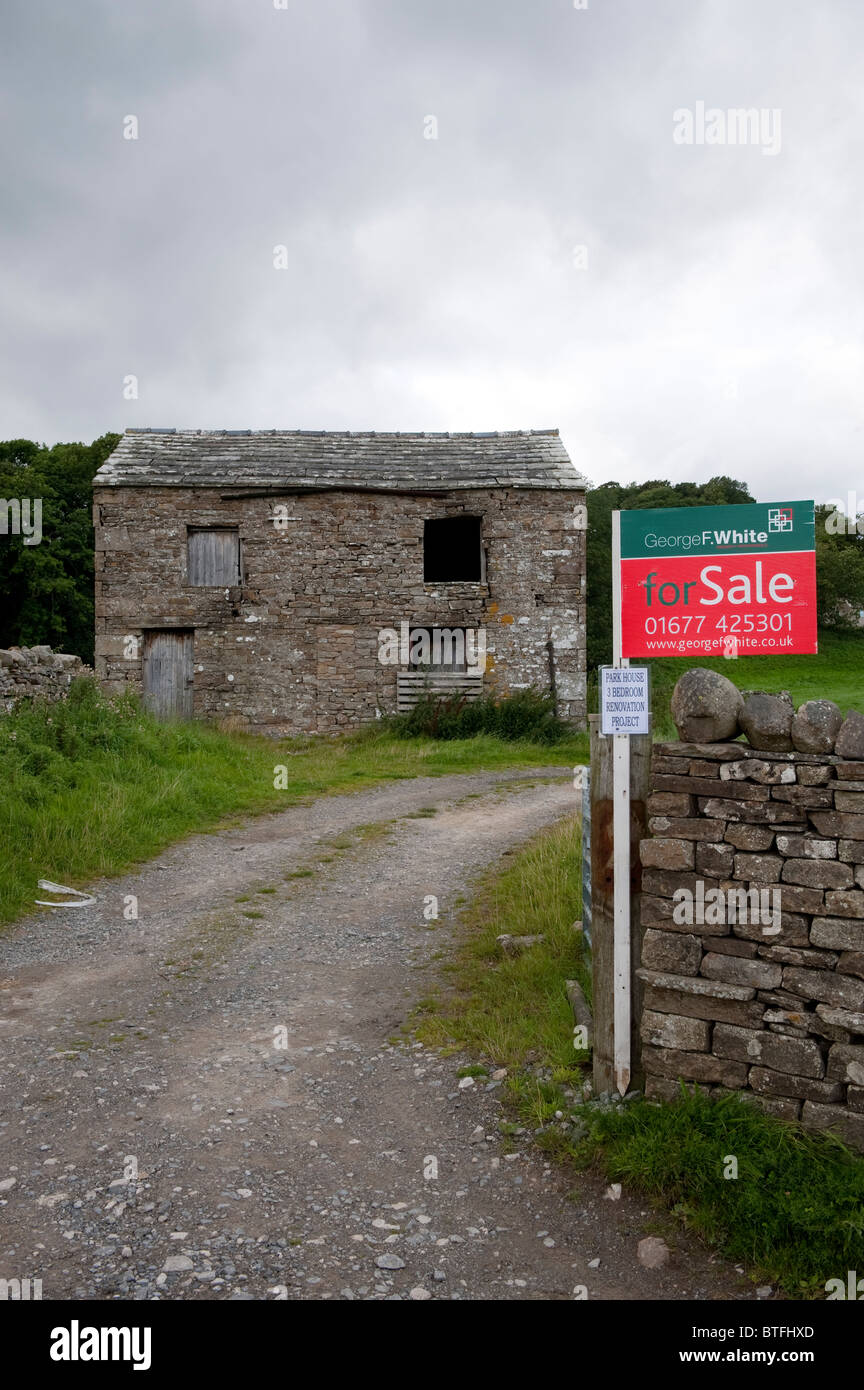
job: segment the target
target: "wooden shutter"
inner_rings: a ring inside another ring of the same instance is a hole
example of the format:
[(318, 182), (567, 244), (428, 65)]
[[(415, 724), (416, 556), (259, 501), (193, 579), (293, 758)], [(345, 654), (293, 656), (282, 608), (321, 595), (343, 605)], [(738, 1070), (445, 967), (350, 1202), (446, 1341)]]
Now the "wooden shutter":
[(237, 586), (240, 581), (239, 533), (237, 529), (190, 528), (188, 533), (187, 550), (187, 583), (197, 586)]

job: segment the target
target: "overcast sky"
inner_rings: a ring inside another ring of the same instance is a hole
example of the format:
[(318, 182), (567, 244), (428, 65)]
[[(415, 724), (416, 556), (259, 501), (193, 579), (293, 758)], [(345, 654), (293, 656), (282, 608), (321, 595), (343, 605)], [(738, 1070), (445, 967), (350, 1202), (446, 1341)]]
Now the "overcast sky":
[[(721, 472), (746, 480), (760, 500), (863, 494), (862, 204), (864, 3), (854, 0), (586, 0), (387, 0), (4, 0), (0, 52), (4, 136), (0, 436), (83, 441), (128, 425), (219, 428), (502, 429), (558, 426), (575, 464), (592, 480), (701, 479)], [(698, 143), (698, 103), (721, 112), (750, 107), (766, 116), (748, 144)], [(683, 139), (681, 110), (694, 112), (693, 144)], [(124, 380), (137, 377), (138, 399), (124, 399)]]

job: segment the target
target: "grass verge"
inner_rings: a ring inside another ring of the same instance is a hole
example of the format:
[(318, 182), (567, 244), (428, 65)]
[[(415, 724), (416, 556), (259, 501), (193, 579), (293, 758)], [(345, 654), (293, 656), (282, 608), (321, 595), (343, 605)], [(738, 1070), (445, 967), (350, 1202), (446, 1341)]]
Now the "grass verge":
[[(564, 981), (576, 978), (590, 999), (590, 972), (571, 922), (581, 915), (578, 823), (574, 817), (546, 830), (482, 880), (461, 919), (461, 937), (445, 976), (448, 988), (421, 1005), (414, 1028), (421, 1041), (469, 1052), (486, 1069), (508, 1067), (505, 1096), (514, 1121), (504, 1131), (531, 1129), (546, 1152), (575, 1171), (589, 1169), (632, 1185), (760, 1282), (770, 1281), (794, 1297), (824, 1296), (825, 1282), (860, 1267), (864, 1222), (864, 1161), (831, 1136), (811, 1133), (767, 1115), (735, 1094), (718, 1100), (683, 1089), (679, 1103), (662, 1104), (636, 1099), (621, 1105), (582, 1103), (582, 1083), (589, 1078), (573, 1049), (573, 1021)], [(495, 938), (502, 933), (544, 936), (545, 940), (517, 958), (503, 957)]]
[[(575, 978), (590, 992), (590, 975), (582, 956), (581, 935), (572, 928), (581, 911), (581, 870), (579, 822), (574, 815), (545, 830), (521, 850), (505, 858), (505, 866), (481, 879), (475, 897), (463, 914), (464, 934), (452, 960), (444, 969), (453, 987), (447, 994), (427, 1002), (417, 1028), (419, 1038), (431, 1044), (452, 1044), (480, 1054), (498, 1066), (517, 1067), (529, 1061), (550, 1069), (561, 1083), (580, 1078), (572, 1036), (573, 1020), (563, 981)], [(519, 936), (542, 934), (545, 942), (517, 956), (503, 956), (496, 937), (504, 932)]]
[(717, 1099), (682, 1089), (681, 1099), (672, 1105), (637, 1101), (613, 1109), (580, 1111), (588, 1120), (586, 1134), (570, 1146), (574, 1162), (599, 1166), (613, 1180), (629, 1182), (670, 1208), (689, 1228), (718, 1248), (727, 1259), (748, 1265), (751, 1276), (778, 1284), (792, 1297), (824, 1296), (826, 1280), (846, 1277), (848, 1270), (860, 1267), (864, 1225), (864, 1161), (828, 1134), (806, 1132), (797, 1125), (777, 1120), (735, 1094)]
[[(587, 740), (578, 734), (556, 745), (506, 741), (489, 736), (447, 741), (398, 738), (373, 726), (341, 739), (308, 738), (281, 741), (227, 733), (203, 723), (157, 723), (131, 699), (108, 699), (89, 679), (75, 683), (67, 700), (53, 705), (31, 705), (0, 719), (0, 760), (4, 782), (0, 811), (0, 922), (9, 921), (32, 906), (39, 877), (78, 887), (97, 877), (124, 872), (188, 833), (210, 829), (240, 815), (277, 811), (317, 796), (371, 786), (382, 781), (504, 768), (576, 764), (587, 760)], [(284, 786), (274, 787), (275, 766), (285, 767)]]

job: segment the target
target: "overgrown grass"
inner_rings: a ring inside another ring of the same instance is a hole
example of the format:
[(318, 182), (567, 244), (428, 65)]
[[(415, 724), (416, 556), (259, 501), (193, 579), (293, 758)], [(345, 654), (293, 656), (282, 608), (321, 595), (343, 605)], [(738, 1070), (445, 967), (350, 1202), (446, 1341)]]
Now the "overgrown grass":
[[(611, 1179), (629, 1182), (665, 1204), (693, 1230), (713, 1244), (730, 1260), (747, 1264), (755, 1277), (771, 1279), (793, 1296), (823, 1296), (827, 1279), (846, 1278), (847, 1270), (861, 1267), (864, 1244), (864, 1162), (829, 1135), (811, 1133), (767, 1115), (737, 1095), (714, 1099), (698, 1092), (692, 1094), (683, 1087), (680, 1102), (659, 1105), (637, 1100), (614, 1110), (580, 1112), (591, 1116), (589, 1134), (570, 1151), (578, 1161), (599, 1163)], [(737, 1159), (737, 1177), (727, 1177), (730, 1156)]]
[(507, 741), (528, 740), (542, 744), (565, 743), (572, 737), (572, 729), (556, 715), (553, 697), (534, 690), (524, 690), (504, 698), (486, 697), (472, 701), (458, 695), (444, 698), (430, 695), (419, 701), (411, 712), (387, 720), (388, 729), (400, 737), (427, 737), (445, 740), (455, 740), (487, 735)]
[[(0, 761), (4, 788), (0, 804), (0, 921), (10, 921), (32, 905), (39, 877), (77, 887), (99, 876), (121, 873), (190, 832), (211, 828), (237, 815), (280, 810), (310, 797), (369, 786), (388, 780), (522, 766), (571, 765), (587, 761), (586, 738), (575, 734), (562, 744), (510, 743), (489, 736), (451, 741), (399, 738), (375, 725), (347, 738), (274, 740), (226, 733), (203, 723), (156, 723), (131, 698), (109, 699), (89, 679), (74, 683), (67, 701), (52, 705), (32, 705), (0, 719)], [(284, 788), (274, 788), (275, 766), (287, 767)]]
[[(458, 1044), (499, 1066), (518, 1067), (528, 1059), (553, 1069), (561, 1081), (579, 1076), (573, 1045), (573, 1020), (564, 985), (566, 979), (577, 979), (590, 994), (590, 974), (582, 957), (581, 934), (573, 931), (573, 923), (581, 914), (581, 840), (577, 816), (557, 822), (513, 856), (510, 865), (485, 877), (463, 918), (464, 932), (452, 963), (444, 969), (451, 975), (452, 991), (426, 1004), (426, 1011), (418, 1021), (418, 1036), (432, 1044)], [(543, 934), (544, 942), (515, 957), (504, 956), (495, 938), (504, 932), (519, 936)]]
[[(834, 700), (845, 713), (848, 708), (857, 708), (864, 713), (864, 632), (841, 633), (824, 629), (819, 631), (819, 653), (815, 655), (744, 656), (728, 660), (705, 657), (652, 659), (645, 663), (651, 668), (652, 696), (655, 736), (666, 739), (677, 737), (669, 711), (670, 698), (675, 684), (684, 671), (697, 666), (719, 671), (741, 689), (788, 690), (796, 706), (809, 699), (826, 698)], [(595, 670), (589, 683), (589, 704), (591, 709), (597, 709), (597, 678)]]
[[(425, 1043), (458, 1047), (488, 1064), (507, 1066), (506, 1096), (516, 1125), (531, 1129), (550, 1156), (575, 1171), (591, 1167), (640, 1190), (731, 1260), (746, 1265), (751, 1277), (780, 1285), (792, 1296), (824, 1296), (824, 1282), (861, 1266), (864, 1243), (864, 1161), (828, 1134), (813, 1134), (764, 1114), (752, 1103), (734, 1095), (718, 1100), (682, 1089), (681, 1102), (669, 1105), (636, 1100), (612, 1108), (581, 1104), (579, 1087), (588, 1077), (573, 1049), (573, 1021), (564, 982), (575, 977), (590, 1000), (590, 973), (570, 924), (581, 915), (578, 824), (574, 817), (548, 829), (484, 878), (462, 917), (462, 937), (448, 970), (449, 988), (423, 1002), (415, 1031)], [(496, 936), (544, 934), (545, 940), (515, 959), (501, 955)], [(730, 1156), (737, 1160), (737, 1177), (727, 1177)]]

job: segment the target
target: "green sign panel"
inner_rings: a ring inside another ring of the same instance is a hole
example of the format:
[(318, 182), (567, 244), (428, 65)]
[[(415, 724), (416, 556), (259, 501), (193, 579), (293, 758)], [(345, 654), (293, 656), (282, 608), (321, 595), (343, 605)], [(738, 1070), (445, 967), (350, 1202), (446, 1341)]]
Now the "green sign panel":
[(782, 502), (622, 511), (621, 516), (621, 559), (630, 559), (696, 555), (763, 554), (815, 550), (814, 501)]

